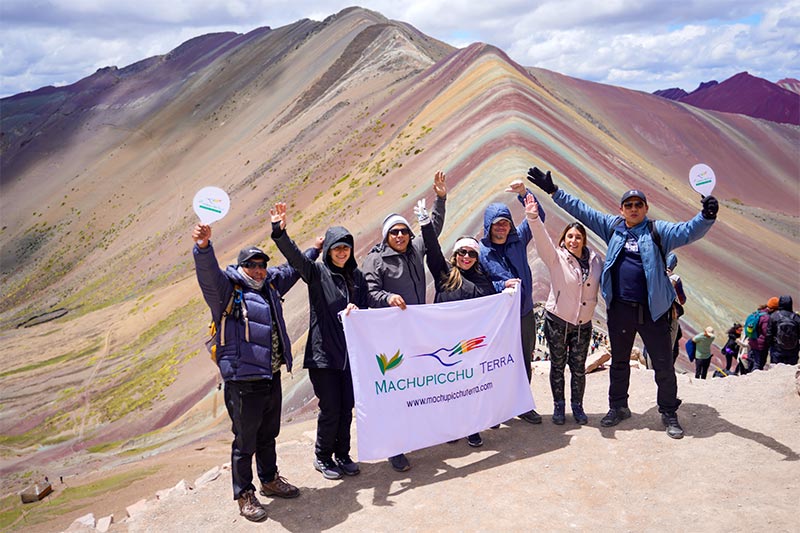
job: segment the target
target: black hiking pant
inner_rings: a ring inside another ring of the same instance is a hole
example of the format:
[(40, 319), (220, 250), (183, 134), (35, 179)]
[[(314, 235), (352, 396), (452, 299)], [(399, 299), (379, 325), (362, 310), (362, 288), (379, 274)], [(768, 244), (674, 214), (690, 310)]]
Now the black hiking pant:
[(349, 366), (346, 370), (310, 368), (308, 370), (314, 392), (318, 399), (319, 409), (315, 450), (316, 457), (321, 460), (330, 460), (334, 455), (342, 458), (349, 455), (350, 449), (350, 432), (354, 402), (353, 382)]
[(608, 322), (608, 331), (611, 348), (611, 360), (609, 392), (609, 404), (611, 408), (628, 407), (628, 392), (630, 380), (630, 358), (635, 336), (639, 334), (651, 359), (657, 390), (657, 404), (660, 413), (674, 413), (681, 403), (677, 396), (677, 380), (675, 375), (669, 326), (669, 313), (665, 313), (654, 322), (651, 317), (649, 307), (645, 304), (621, 301), (617, 298), (612, 300), (611, 307), (607, 310)]
[(282, 399), (280, 372), (275, 372), (272, 380), (264, 379), (253, 381), (226, 381), (224, 389), (225, 404), (232, 423), (233, 438), (231, 457), (231, 468), (234, 500), (238, 499), (244, 491), (256, 489), (253, 484), (252, 459), (255, 454), (258, 477), (263, 484), (272, 481), (277, 473), (276, 438), (279, 434)]

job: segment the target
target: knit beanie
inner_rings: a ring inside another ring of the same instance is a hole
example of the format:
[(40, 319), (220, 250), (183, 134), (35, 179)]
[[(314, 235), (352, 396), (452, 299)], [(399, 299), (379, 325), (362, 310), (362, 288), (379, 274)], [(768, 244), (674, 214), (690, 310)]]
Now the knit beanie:
[(772, 297), (768, 300), (767, 304), (767, 308), (768, 307), (773, 310), (777, 310), (779, 305), (779, 301), (778, 297)]
[(402, 224), (406, 226), (409, 230), (410, 235), (413, 236), (413, 232), (411, 232), (410, 228), (411, 226), (405, 218), (398, 214), (392, 213), (385, 218), (382, 227), (382, 236), (384, 241), (386, 240), (389, 230), (394, 226), (398, 224)]

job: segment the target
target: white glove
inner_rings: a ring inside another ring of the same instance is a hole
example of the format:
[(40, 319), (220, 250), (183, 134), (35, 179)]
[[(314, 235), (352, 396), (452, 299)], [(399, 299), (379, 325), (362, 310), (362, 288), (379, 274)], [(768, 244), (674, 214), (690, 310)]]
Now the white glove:
[(421, 226), (431, 223), (431, 220), (428, 212), (426, 208), (426, 201), (423, 197), (423, 199), (419, 200), (414, 208), (414, 211)]

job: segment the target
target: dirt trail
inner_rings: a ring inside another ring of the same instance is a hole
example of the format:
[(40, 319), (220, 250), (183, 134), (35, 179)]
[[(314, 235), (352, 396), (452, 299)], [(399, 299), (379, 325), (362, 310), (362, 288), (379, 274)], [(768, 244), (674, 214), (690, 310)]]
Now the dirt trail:
[[(532, 388), (545, 423), (536, 427), (516, 419), (496, 430), (483, 431), (485, 445), (479, 449), (469, 448), (463, 439), (454, 445), (445, 444), (408, 454), (414, 468), (403, 474), (393, 473), (385, 462), (362, 463), (362, 475), (338, 481), (326, 481), (311, 467), (315, 422), (310, 420), (284, 426), (278, 444), (280, 473), (303, 490), (297, 500), (262, 499), (267, 505), (270, 519), (261, 525), (243, 521), (231, 496), (229, 472), (188, 494), (155, 501), (155, 491), (174, 486), (182, 477), (192, 485), (202, 468), (228, 462), (229, 442), (227, 434), (183, 451), (137, 463), (137, 467), (157, 462), (165, 467), (158, 477), (134, 484), (60, 520), (28, 531), (56, 531), (68, 527), (74, 518), (91, 511), (98, 518), (113, 512), (117, 521), (110, 531), (251, 531), (255, 528), (303, 532), (328, 530), (411, 531), (631, 530), (636, 531), (797, 531), (796, 497), (800, 490), (800, 401), (795, 380), (796, 368), (783, 365), (748, 376), (703, 381), (679, 374), (680, 416), (688, 437), (678, 441), (667, 438), (655, 405), (655, 388), (650, 371), (632, 370), (630, 406), (635, 416), (614, 428), (600, 428), (599, 421), (606, 409), (607, 372), (588, 375), (586, 401), (590, 424), (581, 428), (570, 421), (557, 427), (548, 420), (552, 410), (545, 363), (537, 363)], [(123, 523), (125, 507), (146, 496), (151, 502), (150, 509)]]

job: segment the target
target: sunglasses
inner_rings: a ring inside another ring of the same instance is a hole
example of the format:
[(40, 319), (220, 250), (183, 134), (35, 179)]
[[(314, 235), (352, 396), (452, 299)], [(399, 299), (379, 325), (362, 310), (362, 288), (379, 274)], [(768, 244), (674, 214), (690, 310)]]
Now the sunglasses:
[(477, 259), (479, 256), (478, 252), (462, 248), (456, 251), (457, 255), (462, 257), (467, 256), (473, 259)]
[(242, 263), (242, 266), (246, 268), (252, 268), (265, 269), (267, 268), (267, 264), (266, 262), (256, 261), (246, 261)]
[(644, 207), (644, 202), (640, 201), (637, 201), (633, 202), (627, 202), (623, 203), (623, 207), (627, 209), (636, 208), (640, 209)]
[(388, 232), (391, 236), (409, 235), (411, 230), (403, 228), (398, 228), (396, 229), (390, 229)]

